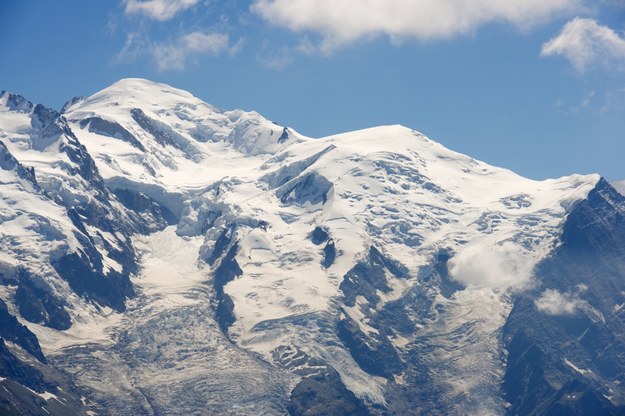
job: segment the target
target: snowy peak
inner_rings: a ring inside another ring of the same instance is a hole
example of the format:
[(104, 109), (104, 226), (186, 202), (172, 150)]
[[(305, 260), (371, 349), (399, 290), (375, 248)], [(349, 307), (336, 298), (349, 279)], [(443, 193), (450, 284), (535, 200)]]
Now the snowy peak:
[[(34, 191), (39, 191), (39, 187), (34, 173), (34, 169), (24, 167), (10, 152), (3, 142), (0, 142), (0, 168), (3, 170), (15, 173), (24, 186), (24, 181), (28, 182), (27, 187)], [(12, 180), (3, 174), (2, 183), (10, 183)]]
[(218, 109), (203, 102), (188, 92), (163, 84), (137, 78), (127, 78), (119, 81), (89, 97), (76, 100), (67, 107), (66, 112), (75, 112), (79, 106), (85, 112), (91, 109), (120, 108), (124, 109), (133, 108), (143, 108), (147, 111), (151, 107), (158, 111), (173, 111), (177, 108), (199, 106), (205, 107), (208, 111), (219, 113)]
[[(216, 408), (215, 413), (227, 413), (235, 404), (246, 414), (283, 414), (285, 409), (310, 409), (310, 396), (323, 405), (324, 414), (454, 414), (505, 414), (511, 405), (501, 393), (509, 375), (505, 357), (525, 363), (520, 376), (545, 370), (525, 361), (525, 347), (533, 345), (533, 330), (522, 323), (532, 318), (556, 338), (562, 333), (561, 314), (581, 321), (569, 326), (577, 331), (625, 310), (625, 288), (620, 274), (608, 274), (614, 289), (607, 297), (600, 279), (589, 279), (564, 266), (574, 260), (583, 271), (598, 266), (583, 255), (590, 248), (606, 264), (609, 253), (601, 237), (615, 228), (609, 247), (625, 255), (625, 241), (621, 241), (625, 201), (597, 175), (576, 175), (537, 182), (453, 151), (411, 129), (396, 124), (317, 138), (307, 138), (254, 112), (220, 110), (185, 91), (141, 79), (124, 79), (89, 97), (70, 100), (61, 114), (8, 93), (0, 94), (0, 232), (0, 300), (36, 334), (44, 352), (85, 390), (97, 414), (194, 413)], [(584, 353), (584, 332), (568, 336), (569, 362), (548, 364), (563, 378), (576, 368), (601, 372)], [(616, 382), (596, 388), (603, 393), (618, 395), (623, 389)], [(520, 314), (523, 318), (509, 326), (508, 317)], [(539, 394), (554, 394), (548, 382)], [(601, 306), (588, 294), (606, 300)]]
[(294, 143), (303, 139), (293, 130), (272, 123), (256, 113), (238, 110), (224, 111), (205, 103), (187, 92), (141, 79), (125, 79), (85, 99), (78, 100), (65, 110), (64, 117), (68, 120), (72, 130), (86, 147), (96, 162), (103, 177), (117, 189), (131, 187), (153, 195), (161, 190), (169, 194), (183, 192), (211, 184), (228, 175), (249, 171), (250, 164), (254, 165)]
[(19, 95), (8, 92), (3, 90), (0, 94), (0, 106), (1, 106), (10, 111), (20, 112), (25, 113), (29, 113), (33, 110), (34, 104), (29, 101), (23, 97)]
[(35, 105), (21, 96), (3, 92), (0, 96), (0, 122), (3, 127), (3, 136), (11, 142), (8, 145), (15, 151), (33, 149), (39, 151), (43, 151), (58, 139), (62, 132), (56, 123), (60, 115), (54, 110), (46, 107), (40, 104)]
[[(133, 144), (137, 148), (137, 141), (142, 143), (142, 147), (151, 148), (150, 141), (162, 147), (168, 145), (181, 151), (188, 160), (200, 157), (203, 152), (202, 143), (228, 142), (236, 149), (246, 154), (275, 153), (289, 137), (284, 128), (270, 122), (254, 112), (246, 112), (239, 110), (227, 112), (206, 103), (183, 90), (141, 79), (124, 79), (97, 93), (68, 107), (65, 112), (69, 120), (82, 122), (82, 128), (92, 119), (106, 129), (102, 132), (127, 138), (133, 135), (136, 140)], [(96, 126), (89, 130), (98, 130)]]

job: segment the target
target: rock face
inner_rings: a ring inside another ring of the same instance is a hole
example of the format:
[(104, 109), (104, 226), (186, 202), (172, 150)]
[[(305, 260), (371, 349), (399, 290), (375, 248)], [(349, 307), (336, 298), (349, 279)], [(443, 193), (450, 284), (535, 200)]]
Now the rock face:
[(623, 380), (625, 376), (625, 318), (622, 309), (625, 304), (625, 198), (602, 180), (590, 194), (573, 209), (564, 225), (561, 243), (536, 269), (538, 287), (518, 296), (503, 332), (509, 352), (504, 388), (507, 398), (512, 405), (511, 411), (516, 414), (528, 414), (532, 412), (551, 415), (562, 414), (622, 414), (625, 403)]
[(181, 90), (144, 80), (127, 78), (90, 97), (70, 100), (60, 113), (7, 92), (0, 97), (0, 414), (158, 414), (377, 415), (410, 414), (550, 415), (623, 414), (625, 407), (625, 198), (598, 176), (572, 176), (538, 183), (449, 150), (414, 131), (400, 126), (386, 126), (313, 140), (251, 112), (220, 110)]

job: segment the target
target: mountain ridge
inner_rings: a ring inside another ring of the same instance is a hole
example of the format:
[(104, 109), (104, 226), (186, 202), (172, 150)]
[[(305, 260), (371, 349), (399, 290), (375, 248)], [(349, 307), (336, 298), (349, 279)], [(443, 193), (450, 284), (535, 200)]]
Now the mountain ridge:
[[(552, 330), (568, 330), (560, 320), (585, 315), (603, 336), (621, 332), (619, 321), (596, 321), (596, 311), (606, 310), (594, 297), (606, 283), (586, 276), (587, 290), (566, 288), (559, 273), (573, 236), (607, 259), (625, 250), (617, 236), (625, 203), (599, 175), (577, 175), (541, 181), (530, 180), (450, 150), (411, 129), (394, 124), (312, 139), (251, 112), (219, 110), (182, 90), (140, 79), (124, 79), (89, 97), (71, 100), (60, 114), (9, 93), (0, 94), (0, 139), (4, 153), (0, 181), (3, 191), (1, 236), (5, 244), (0, 263), (3, 278), (0, 295), (10, 311), (36, 335), (51, 368), (67, 376), (56, 391), (80, 391), (85, 400), (72, 403), (74, 413), (188, 414), (212, 408), (215, 415), (236, 404), (243, 413), (292, 414), (308, 413), (409, 414), (513, 414), (533, 400), (557, 400), (559, 380), (530, 399), (508, 389), (510, 377), (521, 377), (510, 368), (534, 368), (537, 363), (503, 359), (526, 345), (506, 338), (522, 339), (528, 328), (512, 323), (519, 311)], [(598, 401), (610, 415), (620, 406), (614, 377), (591, 365), (595, 375), (566, 389), (587, 388)], [(565, 381), (578, 372), (542, 346), (543, 355), (551, 364), (535, 367)], [(603, 211), (606, 225), (589, 238), (583, 218)], [(615, 254), (593, 242), (602, 237), (614, 239)], [(609, 302), (625, 305), (625, 286)], [(570, 400), (558, 408), (578, 411), (580, 401)], [(15, 407), (20, 399), (0, 393), (0, 398)], [(579, 360), (588, 350), (581, 346), (568, 360)], [(623, 276), (618, 266), (605, 275)], [(619, 357), (621, 349), (613, 347), (610, 357)], [(621, 283), (615, 276), (609, 283), (617, 289)], [(233, 391), (225, 397), (219, 383)]]

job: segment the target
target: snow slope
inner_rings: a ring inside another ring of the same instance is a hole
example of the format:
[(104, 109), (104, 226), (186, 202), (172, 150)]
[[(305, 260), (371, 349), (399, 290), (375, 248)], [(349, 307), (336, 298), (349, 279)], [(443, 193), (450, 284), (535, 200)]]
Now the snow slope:
[[(536, 182), (452, 151), (404, 126), (385, 126), (313, 139), (271, 122), (253, 112), (219, 110), (182, 90), (140, 79), (125, 79), (90, 97), (73, 101), (60, 116), (76, 139), (89, 154), (127, 235), (115, 237), (117, 230), (98, 231), (112, 246), (130, 238), (139, 260), (139, 271), (129, 275), (138, 295), (123, 313), (92, 310), (73, 313), (75, 325), (64, 333), (33, 325), (47, 354), (91, 389), (98, 400), (132, 391), (163, 392), (156, 387), (171, 376), (172, 390), (212, 373), (196, 358), (205, 356), (197, 350), (198, 336), (184, 335), (175, 348), (166, 338), (158, 341), (177, 360), (188, 364), (190, 373), (169, 373), (162, 359), (140, 360), (138, 370), (126, 362), (138, 352), (126, 340), (146, 338), (149, 328), (179, 334), (180, 316), (190, 316), (188, 325), (208, 325), (217, 345), (229, 338), (236, 348), (227, 350), (270, 374), (272, 395), (287, 395), (295, 386), (328, 366), (338, 372), (341, 382), (368, 405), (392, 406), (387, 399), (414, 384), (414, 351), (423, 351), (418, 364), (427, 368), (429, 387), (440, 395), (439, 407), (423, 410), (478, 414), (502, 414), (507, 406), (499, 391), (506, 359), (500, 334), (512, 307), (511, 295), (534, 285), (533, 269), (557, 246), (568, 212), (598, 184), (599, 175), (573, 176)], [(23, 165), (33, 166), (44, 189), (58, 189), (70, 162), (59, 149), (58, 140), (35, 144), (30, 107), (0, 112), (1, 140)], [(73, 232), (62, 218), (69, 197), (61, 195), (58, 203), (42, 206), (35, 192), (20, 210), (36, 215), (40, 205), (60, 233), (48, 245), (71, 244)], [(411, 317), (412, 331), (402, 331), (397, 321), (382, 330), (378, 322), (390, 307), (412, 297), (421, 299), (424, 315)], [(368, 351), (369, 359), (380, 351), (389, 351), (401, 363), (393, 371), (371, 369), (360, 352)], [(138, 210), (137, 200), (158, 206), (166, 221), (140, 234), (138, 224), (149, 223), (157, 211)], [(22, 193), (14, 176), (1, 179), (11, 201), (21, 201)], [(94, 382), (104, 374), (129, 380), (126, 385), (103, 388)], [(28, 224), (16, 223), (17, 231), (7, 232), (10, 222), (4, 222), (2, 234), (18, 235)], [(104, 250), (105, 268), (123, 270)], [(41, 235), (25, 238), (24, 244), (42, 244)], [(166, 409), (165, 399), (145, 406)], [(172, 324), (155, 325), (157, 317), (166, 317)], [(78, 347), (90, 343), (93, 349), (77, 354)], [(197, 357), (179, 358), (186, 347)], [(205, 314), (213, 314), (218, 324), (207, 324)], [(281, 414), (276, 399), (268, 407)], [(440, 271), (436, 267), (442, 255), (446, 259)], [(109, 362), (111, 350), (119, 365)], [(101, 362), (89, 371), (91, 360)]]

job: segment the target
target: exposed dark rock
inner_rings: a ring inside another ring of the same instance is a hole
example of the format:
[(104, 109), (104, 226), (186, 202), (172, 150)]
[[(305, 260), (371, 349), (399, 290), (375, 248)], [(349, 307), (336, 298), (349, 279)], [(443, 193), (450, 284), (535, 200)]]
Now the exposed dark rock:
[(63, 106), (61, 110), (61, 114), (63, 114), (72, 106), (77, 103), (85, 100), (85, 97), (81, 96), (76, 96), (67, 101)]
[(67, 154), (69, 158), (78, 167), (70, 169), (68, 173), (72, 175), (79, 175), (93, 186), (93, 190), (97, 192), (96, 197), (101, 200), (108, 199), (102, 193), (106, 191), (102, 177), (101, 177), (94, 161), (84, 145), (78, 139), (72, 131), (65, 119), (61, 116), (57, 123), (61, 133), (64, 134), (67, 140), (59, 146), (59, 150)]
[(81, 120), (79, 124), (81, 128), (88, 128), (88, 131), (97, 134), (118, 139), (126, 142), (130, 144), (134, 147), (144, 152), (146, 150), (142, 143), (126, 129), (118, 123), (106, 120), (99, 117), (90, 117)]
[[(83, 254), (87, 256), (92, 265), (93, 270), (103, 273), (104, 268), (101, 254), (95, 247), (96, 243), (95, 239), (98, 233), (94, 235), (87, 231), (85, 224), (93, 226), (100, 230), (113, 233), (119, 230), (121, 235), (128, 235), (133, 232), (139, 232), (149, 227), (146, 225), (141, 225), (140, 221), (125, 223), (117, 218), (110, 216), (107, 209), (114, 209), (107, 204), (102, 204), (91, 200), (89, 204), (73, 207), (68, 209), (68, 216), (71, 220), (73, 224), (82, 234), (76, 233), (74, 234), (83, 246)], [(133, 247), (128, 238), (120, 238), (114, 235), (116, 242), (116, 247), (111, 246), (108, 242), (99, 235), (100, 239), (104, 244), (109, 256), (121, 264), (123, 268), (122, 274), (127, 275), (138, 272), (138, 267), (136, 261), (136, 255)]]
[(18, 359), (7, 347), (4, 339), (0, 336), (0, 376), (9, 377), (14, 381), (24, 385), (36, 391), (42, 392), (47, 389), (53, 389), (56, 387), (45, 381), (43, 375), (40, 371)]
[(284, 143), (290, 138), (289, 133), (289, 131), (287, 127), (284, 127), (281, 135), (278, 140), (279, 145), (280, 144)]
[(144, 193), (127, 189), (115, 189), (113, 191), (119, 201), (127, 208), (138, 214), (145, 220), (144, 233), (162, 229), (169, 225), (177, 223), (178, 218), (166, 207), (159, 204)]
[[(268, 222), (263, 220), (259, 220), (256, 226), (256, 228), (262, 229), (263, 231), (267, 231), (269, 224)], [(220, 211), (218, 216), (222, 214), (221, 213)]]
[(316, 227), (313, 231), (310, 236), (311, 240), (315, 245), (319, 245), (327, 241), (329, 237), (329, 235), (326, 230), (321, 227)]
[(214, 273), (214, 277), (213, 284), (217, 298), (216, 319), (222, 331), (227, 335), (228, 329), (236, 320), (234, 313), (234, 304), (231, 298), (224, 291), (225, 285), (237, 277), (242, 275), (243, 273), (235, 258), (238, 248), (237, 244), (233, 244), (227, 254), (223, 258)]
[(391, 273), (396, 277), (401, 278), (406, 278), (408, 275), (408, 269), (403, 265), (399, 262), (390, 258), (384, 256), (379, 250), (372, 246), (370, 249), (370, 258), (371, 264), (376, 265), (382, 265)]
[(324, 253), (324, 258), (322, 264), (324, 268), (328, 268), (334, 263), (337, 254), (335, 244), (334, 242), (331, 238), (326, 244), (323, 251)]
[[(330, 308), (311, 312), (296, 304), (304, 312), (259, 322), (250, 330), (252, 336), (267, 337), (305, 328), (304, 336), (310, 336), (311, 348), (282, 345), (273, 350), (272, 364), (244, 351), (246, 345), (231, 345), (233, 362), (257, 365), (268, 372), (252, 374), (242, 390), (270, 377), (302, 377), (286, 403), (284, 385), (264, 391), (276, 412), (298, 415), (328, 415), (457, 414), (456, 402), (466, 398), (451, 395), (448, 381), (456, 360), (480, 322), (451, 322), (456, 292), (464, 288), (450, 277), (447, 264), (453, 253), (443, 248), (404, 286), (395, 279), (409, 279), (409, 269), (373, 246), (344, 276), (339, 288), (343, 296), (330, 299)], [(502, 387), (510, 415), (625, 415), (625, 199), (602, 180), (586, 199), (569, 208), (560, 243), (535, 270), (537, 286), (514, 295), (514, 305), (501, 336), (507, 352), (500, 357), (507, 362)], [(0, 140), (0, 168), (18, 174), (19, 186), (64, 206), (73, 226), (72, 249), (63, 254), (64, 245), (50, 255), (55, 269), (75, 293), (96, 304), (123, 311), (134, 290), (129, 277), (139, 271), (131, 235), (156, 231), (176, 224), (179, 237), (198, 236), (238, 213), (234, 207), (222, 205), (220, 192), (228, 192), (236, 179), (225, 179), (211, 189), (198, 190), (192, 202), (149, 185), (138, 185), (146, 194), (133, 190), (126, 178), (113, 178), (105, 184), (92, 158), (59, 112), (4, 92), (7, 109), (31, 115), (30, 144), (35, 152), (58, 142), (62, 161), (54, 167), (65, 171), (66, 177), (46, 177), (46, 172), (23, 166)], [(202, 361), (215, 364), (217, 378), (223, 374), (215, 351), (227, 344), (216, 330), (214, 319), (226, 337), (236, 318), (233, 299), (226, 293), (226, 286), (244, 273), (237, 261), (237, 224), (229, 224), (208, 253), (208, 240), (201, 254), (213, 271), (211, 305), (202, 302), (149, 317), (149, 324), (139, 323), (116, 334), (114, 346), (78, 345), (49, 359), (81, 378), (91, 364), (102, 366), (91, 374), (114, 374), (105, 366), (121, 364), (130, 374), (152, 360), (176, 367), (201, 352)], [(71, 390), (46, 361), (35, 335), (11, 313), (13, 306), (0, 301), (0, 414), (55, 415), (86, 414), (80, 403), (81, 392)], [(314, 169), (314, 164), (335, 146), (304, 159), (292, 162), (298, 152), (279, 153), (265, 162), (262, 182), (285, 205), (295, 205), (316, 211), (333, 198), (334, 185)], [(65, 301), (33, 272), (2, 263), (0, 275), (4, 299), (13, 299), (21, 319), (63, 331), (71, 324)], [(193, 142), (174, 128), (136, 108), (129, 113), (140, 128), (136, 137), (121, 124), (94, 116), (75, 122), (94, 133), (125, 141), (143, 152), (150, 146), (165, 161), (167, 151), (195, 156)], [(429, 172), (414, 157), (388, 152), (371, 161), (385, 192), (399, 195), (417, 188), (424, 194), (451, 203), (462, 202), (423, 174)], [(346, 388), (338, 372), (327, 363), (344, 356), (346, 349), (363, 372), (384, 379), (385, 406), (362, 401)], [(118, 389), (129, 399), (131, 414), (162, 412), (163, 401), (156, 398), (170, 386), (141, 386), (140, 379), (102, 378), (112, 392), (116, 379), (125, 385)], [(390, 222), (384, 235), (416, 249), (424, 240), (419, 225), (388, 205)], [(324, 268), (332, 268), (339, 255), (340, 236), (319, 225), (309, 236)], [(428, 207), (425, 215), (415, 206), (423, 228), (454, 224), (453, 216), (441, 208)], [(230, 119), (235, 127), (229, 138), (238, 150), (257, 151), (253, 136), (247, 144), (246, 129), (256, 125)], [(486, 212), (473, 223), (482, 233), (494, 232), (509, 219), (501, 212)], [(32, 230), (56, 245), (66, 234), (38, 217)], [(537, 301), (548, 289), (560, 294), (569, 305), (563, 310), (539, 308)], [(223, 140), (222, 132), (200, 123), (188, 133), (202, 141)], [(532, 205), (531, 195), (519, 194), (499, 200), (502, 209), (522, 209)], [(113, 402), (121, 396), (105, 391), (98, 393), (97, 413), (118, 412)], [(222, 344), (191, 345), (176, 341), (203, 325), (196, 341), (218, 339)], [(541, 212), (515, 222), (525, 230), (541, 223)], [(272, 231), (267, 221), (243, 217), (246, 227)], [(272, 131), (272, 139), (284, 144), (293, 139), (290, 129)], [(282, 206), (279, 214), (285, 222), (293, 221), (299, 211)], [(211, 386), (227, 405), (234, 389)], [(172, 111), (186, 124), (195, 116), (182, 107)], [(60, 400), (46, 400), (36, 392), (58, 393)], [(294, 252), (287, 258), (305, 261), (315, 257)], [(121, 264), (122, 273), (107, 267), (107, 258)], [(192, 398), (194, 409), (201, 409), (206, 396)], [(111, 361), (96, 359), (96, 353), (111, 352)], [(264, 400), (243, 391), (244, 401)], [(159, 173), (143, 160), (146, 171), (157, 177)], [(333, 268), (325, 273), (328, 279), (336, 279)], [(293, 306), (295, 299), (287, 298), (282, 305)], [(195, 379), (182, 389), (195, 386), (202, 383)], [(357, 163), (362, 157), (354, 154), (349, 160)], [(198, 290), (189, 296), (202, 296), (207, 292)], [(325, 218), (310, 215), (306, 222)], [(123, 189), (109, 190), (114, 182)], [(367, 225), (373, 236), (374, 220)], [(371, 173), (363, 169), (354, 176)], [(171, 333), (180, 335), (172, 343)]]
[[(20, 415), (16, 409), (9, 403), (4, 404), (3, 402), (1, 405), (0, 403), (0, 416), (18, 416)], [(3, 407), (6, 406), (8, 407)]]
[(119, 273), (113, 269), (106, 275), (92, 268), (91, 264), (87, 258), (76, 253), (71, 253), (63, 256), (51, 263), (60, 276), (69, 283), (70, 287), (79, 295), (92, 300), (103, 306), (108, 306), (117, 311), (124, 311), (126, 307), (125, 302), (126, 299), (134, 296), (134, 289), (127, 275)]
[(546, 378), (545, 373), (548, 358), (544, 353), (525, 333), (518, 331), (508, 343), (508, 360), (503, 388), (508, 397), (515, 399), (513, 405), (515, 410), (510, 414), (530, 414), (538, 405), (542, 401), (554, 393), (554, 389)]
[[(615, 306), (625, 303), (625, 199), (602, 179), (584, 201), (579, 202), (568, 215), (561, 238), (561, 243), (550, 256), (537, 267), (535, 274), (541, 286), (531, 291), (518, 294), (504, 330), (508, 355), (504, 386), (507, 400), (511, 403), (510, 415), (527, 414), (556, 415), (619, 414), (618, 406), (625, 405), (625, 388), (617, 381), (625, 379), (625, 315)], [(576, 299), (573, 310), (539, 310), (535, 302), (548, 289), (558, 292), (567, 299)], [(612, 397), (612, 403), (603, 396)]]
[(68, 329), (71, 325), (71, 319), (60, 300), (55, 297), (46, 283), (42, 280), (36, 280), (24, 268), (18, 268), (16, 275), (19, 283), (14, 299), (17, 306), (22, 317), (31, 322), (41, 324), (54, 329), (63, 330)]
[(367, 299), (369, 303), (374, 305), (379, 302), (379, 297), (376, 292), (378, 290), (388, 294), (391, 290), (386, 278), (386, 270), (396, 277), (403, 278), (407, 276), (408, 272), (405, 266), (394, 260), (389, 259), (382, 255), (375, 247), (371, 247), (367, 258), (354, 266), (345, 276), (339, 287), (343, 294), (345, 300), (345, 304), (349, 306), (354, 306), (356, 297), (360, 295)]
[[(555, 399), (547, 405), (539, 406), (540, 414), (547, 416), (589, 415), (598, 416), (617, 416), (625, 414), (625, 408), (618, 409), (607, 399), (588, 383), (578, 380), (571, 380), (558, 390)], [(535, 409), (533, 413), (538, 413)]]
[(277, 190), (276, 194), (283, 204), (293, 204), (302, 206), (308, 203), (314, 205), (326, 202), (329, 194), (333, 187), (332, 183), (322, 176), (316, 173), (310, 173), (295, 179), (287, 183)]
[[(24, 416), (75, 416), (87, 414), (80, 399), (83, 395), (63, 375), (47, 366), (31, 358), (24, 356), (23, 352), (13, 353), (14, 347), (9, 348), (4, 339), (0, 337), (0, 415), (4, 414)], [(56, 398), (48, 400), (41, 396), (45, 392), (53, 394)]]
[(232, 238), (236, 228), (236, 224), (231, 224), (225, 228), (216, 241), (212, 252), (210, 256), (206, 260), (211, 267), (217, 259), (218, 259), (223, 255), (230, 245), (232, 241)]
[(40, 104), (37, 104), (34, 109), (32, 115), (32, 121), (33, 127), (39, 128), (41, 137), (56, 136), (62, 133), (62, 129), (58, 126), (56, 122), (60, 115), (57, 111), (44, 106)]
[(282, 167), (275, 171), (262, 177), (261, 180), (266, 182), (271, 190), (280, 187), (298, 176), (311, 166), (325, 154), (336, 148), (334, 145), (330, 145), (321, 151), (305, 159), (291, 163)]
[(12, 111), (24, 113), (29, 113), (34, 109), (34, 104), (22, 96), (20, 95), (11, 93), (3, 90), (0, 94), (0, 98), (7, 96), (7, 108)]
[(448, 269), (448, 261), (452, 258), (452, 253), (446, 250), (441, 250), (435, 255), (433, 264), (425, 270), (421, 271), (422, 279), (436, 285), (440, 288), (441, 294), (447, 298), (450, 298), (457, 291), (464, 289), (463, 285), (451, 278)]
[(308, 376), (302, 379), (292, 391), (287, 409), (290, 416), (348, 415), (355, 416), (366, 416), (370, 414), (366, 406), (350, 391), (345, 387), (338, 374), (335, 370), (329, 368), (319, 374)]
[(14, 316), (10, 314), (5, 303), (0, 298), (0, 337), (8, 341), (10, 341), (20, 346), (26, 351), (43, 363), (47, 362), (42, 352), (38, 341), (35, 335), (25, 326), (20, 323)]
[(15, 273), (11, 271), (5, 271), (4, 273), (0, 271), (0, 285), (5, 286), (6, 286), (10, 285), (17, 286), (18, 282), (16, 278)]
[(337, 323), (337, 334), (354, 359), (362, 369), (370, 374), (382, 377), (391, 378), (393, 374), (401, 373), (402, 369), (402, 362), (397, 352), (383, 332), (376, 334), (366, 334), (361, 331), (357, 323), (347, 317), (345, 317)]
[(40, 190), (36, 180), (34, 169), (31, 167), (26, 167), (21, 164), (9, 151), (5, 144), (0, 140), (0, 168), (4, 170), (11, 171), (15, 171), (19, 178), (23, 179), (31, 183), (37, 192)]
[(150, 118), (139, 108), (135, 108), (131, 110), (131, 116), (140, 127), (154, 137), (155, 141), (162, 146), (168, 145), (178, 149), (183, 149), (177, 138), (175, 133), (167, 128), (157, 121)]
[(311, 242), (316, 245), (320, 245), (326, 243), (323, 250), (324, 257), (322, 261), (322, 266), (325, 268), (329, 268), (334, 262), (336, 258), (337, 253), (335, 244), (333, 240), (329, 236), (328, 232), (324, 228), (317, 226), (310, 235)]
[(69, 283), (73, 290), (79, 295), (92, 300), (104, 306), (108, 306), (118, 311), (125, 311), (125, 300), (134, 296), (134, 289), (128, 275), (138, 271), (134, 250), (128, 241), (118, 240), (118, 248), (106, 246), (110, 257), (122, 265), (122, 274), (112, 269), (105, 272), (102, 256), (96, 248), (93, 238), (87, 231), (83, 224), (83, 218), (88, 219), (98, 225), (100, 229), (113, 231), (120, 227), (104, 217), (103, 207), (97, 204), (91, 204), (85, 207), (81, 207), (81, 214), (74, 208), (68, 210), (68, 216), (81, 233), (74, 234), (83, 247), (80, 252), (67, 254), (53, 261), (52, 265), (60, 276)]
[(228, 335), (229, 327), (233, 325), (236, 320), (236, 316), (234, 314), (234, 303), (229, 295), (222, 293), (219, 297), (218, 303), (215, 312), (215, 316), (220, 328), (224, 334)]

